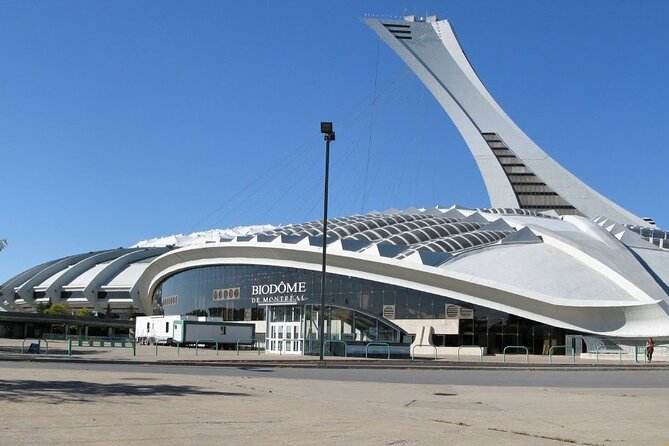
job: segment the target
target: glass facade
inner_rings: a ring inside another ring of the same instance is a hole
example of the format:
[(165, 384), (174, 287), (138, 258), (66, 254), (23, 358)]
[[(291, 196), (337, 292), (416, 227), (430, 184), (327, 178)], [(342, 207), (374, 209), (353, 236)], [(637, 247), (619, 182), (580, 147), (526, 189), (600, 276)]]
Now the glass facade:
[[(434, 335), (433, 342), (438, 346), (481, 345), (491, 353), (501, 352), (505, 346), (526, 346), (531, 353), (542, 353), (546, 344), (555, 345), (564, 335), (561, 330), (505, 313), (444, 297), (397, 286), (329, 273), (326, 278), (325, 315), (326, 339), (359, 342), (381, 341), (395, 343), (410, 343), (412, 338), (397, 328), (402, 319), (448, 319), (446, 308), (454, 305), (464, 309), (465, 317), (458, 317), (458, 334)], [(321, 272), (286, 267), (254, 265), (215, 265), (184, 270), (165, 279), (156, 289), (153, 295), (154, 314), (222, 317), (225, 321), (264, 321), (270, 308), (269, 322), (292, 323), (297, 310), (303, 322), (298, 328), (286, 324), (280, 333), (267, 333), (268, 339), (291, 344), (290, 348), (304, 347), (305, 353), (313, 352), (313, 343), (318, 340), (318, 323), (320, 315)], [(290, 341), (279, 341), (288, 338), (286, 328), (291, 330)], [(289, 305), (300, 307), (294, 310), (284, 307)]]

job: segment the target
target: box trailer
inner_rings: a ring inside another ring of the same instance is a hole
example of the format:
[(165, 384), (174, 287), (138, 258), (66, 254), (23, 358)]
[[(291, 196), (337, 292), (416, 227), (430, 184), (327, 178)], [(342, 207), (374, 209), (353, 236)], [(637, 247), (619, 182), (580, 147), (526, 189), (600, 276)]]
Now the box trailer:
[(255, 343), (251, 340), (255, 338), (255, 324), (251, 323), (220, 322), (208, 321), (185, 320), (176, 320), (173, 324), (173, 333), (172, 342), (180, 344), (202, 344), (213, 345), (218, 343), (219, 347), (234, 346), (239, 341), (241, 345), (249, 345)]

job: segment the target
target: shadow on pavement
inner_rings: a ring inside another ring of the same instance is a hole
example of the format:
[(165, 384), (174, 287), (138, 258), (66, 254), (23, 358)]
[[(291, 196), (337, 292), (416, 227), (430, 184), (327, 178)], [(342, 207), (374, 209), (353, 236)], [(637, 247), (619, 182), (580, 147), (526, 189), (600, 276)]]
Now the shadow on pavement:
[(36, 400), (41, 403), (54, 404), (65, 402), (95, 402), (98, 398), (135, 396), (142, 397), (179, 396), (195, 395), (200, 396), (217, 396), (240, 397), (252, 396), (247, 393), (212, 391), (189, 385), (149, 384), (138, 384), (120, 383), (104, 384), (82, 381), (48, 381), (26, 380), (0, 380), (0, 401), (24, 402)]
[[(104, 354), (108, 353), (108, 350), (98, 350), (94, 347), (82, 348), (84, 347), (73, 347), (73, 356), (91, 356)], [(63, 347), (63, 344), (58, 344), (55, 346), (50, 346), (48, 350), (48, 355), (51, 356), (57, 355), (64, 356), (68, 354), (67, 347)], [(2, 346), (0, 349), (0, 356), (2, 353), (21, 354), (22, 350), (21, 346)], [(36, 355), (44, 356), (46, 352), (45, 344), (42, 343), (40, 347), (40, 353)], [(28, 343), (25, 344), (23, 354), (28, 355), (32, 354), (26, 353), (29, 347)], [(125, 348), (129, 356), (132, 356), (132, 348)]]
[(260, 368), (256, 366), (241, 366), (237, 369), (248, 371), (258, 372), (267, 373), (273, 373), (277, 370), (265, 368)]

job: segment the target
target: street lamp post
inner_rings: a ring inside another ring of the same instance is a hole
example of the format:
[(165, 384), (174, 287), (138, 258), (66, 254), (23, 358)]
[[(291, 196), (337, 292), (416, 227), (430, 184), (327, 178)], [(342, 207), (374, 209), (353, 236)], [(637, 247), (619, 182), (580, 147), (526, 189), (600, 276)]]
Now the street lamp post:
[(323, 229), (322, 238), (322, 264), (321, 287), (321, 295), (320, 299), (321, 315), (319, 327), (320, 351), (320, 360), (323, 361), (324, 357), (325, 307), (326, 264), (327, 213), (328, 207), (328, 193), (329, 171), (329, 164), (330, 142), (335, 140), (335, 134), (332, 122), (321, 122), (321, 133), (323, 134), (326, 145), (325, 164), (324, 195)]

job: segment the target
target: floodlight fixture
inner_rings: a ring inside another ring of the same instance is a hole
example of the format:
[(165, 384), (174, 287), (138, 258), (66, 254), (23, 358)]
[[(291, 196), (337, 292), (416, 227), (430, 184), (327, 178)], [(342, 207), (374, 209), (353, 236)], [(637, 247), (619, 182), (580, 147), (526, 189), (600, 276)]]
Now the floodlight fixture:
[(321, 129), (321, 133), (324, 134), (324, 137), (326, 141), (334, 141), (335, 139), (335, 133), (333, 129), (333, 123), (331, 122), (321, 122), (320, 125)]

